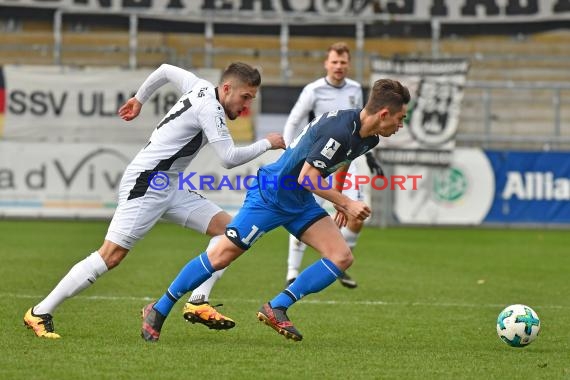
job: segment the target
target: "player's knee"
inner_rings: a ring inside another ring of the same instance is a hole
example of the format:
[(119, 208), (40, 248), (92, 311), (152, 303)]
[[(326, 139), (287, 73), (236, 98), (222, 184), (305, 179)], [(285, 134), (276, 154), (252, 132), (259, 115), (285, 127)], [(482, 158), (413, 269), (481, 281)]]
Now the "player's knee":
[(214, 269), (219, 270), (224, 268), (230, 265), (235, 259), (241, 255), (244, 251), (235, 246), (228, 238), (222, 237), (213, 247), (209, 247), (207, 251), (208, 258), (211, 264)]
[(350, 267), (352, 265), (354, 258), (351, 251), (347, 246), (345, 250), (335, 252), (330, 258), (330, 260), (334, 262), (337, 267), (343, 271)]
[(129, 251), (119, 250), (115, 250), (112, 255), (105, 260), (104, 258), (104, 260), (109, 270), (119, 265), (126, 256), (128, 252)]
[(225, 268), (231, 264), (232, 260), (231, 260), (227, 257), (219, 255), (215, 255), (215, 256), (209, 258), (211, 264), (214, 269), (219, 270)]
[(107, 247), (103, 246), (103, 247), (99, 249), (99, 253), (106, 265), (109, 270), (119, 265), (126, 256), (129, 251), (126, 249), (116, 245), (113, 247)]
[(228, 258), (224, 255), (224, 249), (220, 247), (216, 244), (213, 244), (213, 246), (209, 246), (206, 251), (208, 259), (211, 265), (216, 271), (224, 268), (228, 266), (230, 262), (229, 262)]

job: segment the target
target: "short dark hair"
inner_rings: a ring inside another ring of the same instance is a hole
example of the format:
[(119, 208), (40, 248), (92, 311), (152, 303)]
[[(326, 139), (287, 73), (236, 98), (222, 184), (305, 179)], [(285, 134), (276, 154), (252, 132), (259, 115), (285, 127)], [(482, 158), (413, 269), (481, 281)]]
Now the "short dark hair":
[(257, 69), (245, 63), (241, 62), (234, 62), (229, 65), (224, 71), (221, 76), (220, 83), (222, 83), (229, 79), (234, 78), (246, 85), (255, 87), (259, 87), (261, 83), (261, 75)]
[(378, 79), (374, 84), (371, 90), (369, 98), (365, 108), (368, 113), (373, 114), (386, 107), (390, 110), (391, 113), (398, 112), (404, 104), (408, 104), (410, 100), (410, 94), (408, 89), (397, 80), (387, 79)]
[(350, 60), (350, 50), (347, 44), (343, 42), (336, 42), (329, 46), (327, 50), (327, 58), (331, 51), (335, 51), (337, 54), (341, 55), (345, 53), (347, 53)]

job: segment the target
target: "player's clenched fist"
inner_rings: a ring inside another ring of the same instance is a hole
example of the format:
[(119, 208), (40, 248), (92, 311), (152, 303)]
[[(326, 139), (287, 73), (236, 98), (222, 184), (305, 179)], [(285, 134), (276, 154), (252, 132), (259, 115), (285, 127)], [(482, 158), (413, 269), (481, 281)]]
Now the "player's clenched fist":
[(359, 201), (351, 201), (351, 202), (347, 208), (347, 212), (351, 215), (361, 220), (364, 220), (370, 216), (371, 212), (371, 210), (369, 206), (363, 202)]
[(285, 149), (285, 142), (283, 136), (277, 133), (269, 133), (266, 137), (266, 138), (271, 144), (271, 148), (274, 149)]

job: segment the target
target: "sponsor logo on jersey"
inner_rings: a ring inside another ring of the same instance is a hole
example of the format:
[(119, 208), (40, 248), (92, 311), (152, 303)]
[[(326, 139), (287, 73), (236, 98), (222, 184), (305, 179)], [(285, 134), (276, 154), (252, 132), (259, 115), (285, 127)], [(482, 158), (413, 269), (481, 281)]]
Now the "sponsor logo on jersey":
[(357, 107), (356, 104), (356, 100), (355, 96), (349, 96), (349, 103), (351, 106), (351, 108), (355, 108)]
[(322, 169), (327, 167), (326, 163), (320, 160), (314, 160), (313, 162), (313, 166), (316, 168), (320, 168)]
[(219, 130), (226, 128), (226, 126), (225, 121), (223, 116), (217, 115), (216, 118), (216, 125)]
[(321, 151), (320, 153), (325, 157), (330, 160), (334, 155), (340, 146), (340, 143), (335, 140), (336, 139), (330, 138), (329, 140)]
[(218, 135), (221, 137), (225, 137), (229, 135), (228, 129), (225, 121), (225, 117), (222, 115), (216, 115), (215, 120), (216, 120), (216, 124)]
[(238, 238), (238, 233), (236, 229), (232, 228), (227, 228), (226, 233), (226, 235), (230, 238), (234, 238), (234, 239)]

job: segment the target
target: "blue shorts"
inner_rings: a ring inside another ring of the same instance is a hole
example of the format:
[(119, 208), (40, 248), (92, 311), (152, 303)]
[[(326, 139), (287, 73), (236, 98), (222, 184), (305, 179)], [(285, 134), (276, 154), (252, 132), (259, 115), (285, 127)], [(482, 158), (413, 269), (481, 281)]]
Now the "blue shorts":
[(226, 229), (226, 236), (235, 244), (239, 247), (245, 250), (249, 249), (262, 235), (280, 226), (282, 226), (290, 233), (299, 239), (302, 234), (313, 224), (324, 217), (329, 217), (329, 214), (311, 197), (311, 201), (300, 205), (297, 211), (284, 210), (273, 204), (265, 201), (260, 194), (260, 189), (253, 188), (248, 191), (243, 205), (238, 213), (228, 225)]

